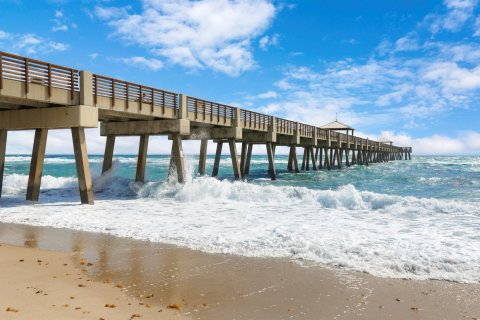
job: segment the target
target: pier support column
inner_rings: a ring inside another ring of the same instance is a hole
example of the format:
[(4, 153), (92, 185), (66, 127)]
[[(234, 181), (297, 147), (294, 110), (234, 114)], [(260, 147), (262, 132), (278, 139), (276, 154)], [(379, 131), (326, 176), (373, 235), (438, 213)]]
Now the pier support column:
[(304, 150), (305, 150), (306, 160), (305, 158), (306, 168), (305, 166), (306, 171), (310, 171), (310, 147), (305, 147)]
[(294, 145), (293, 148), (293, 154), (292, 152), (293, 162), (294, 168), (296, 173), (300, 173), (299, 167), (298, 164), (298, 160), (296, 151), (296, 147)]
[(269, 164), (269, 175), (270, 175), (272, 180), (276, 180), (276, 171), (274, 161), (274, 153), (273, 149), (272, 144), (271, 142), (267, 142), (266, 145), (268, 158)]
[(304, 171), (306, 167), (306, 162), (307, 150), (305, 147), (304, 150), (303, 154), (302, 163), (301, 170)]
[(242, 142), (241, 149), (240, 167), (241, 176), (244, 177), (245, 175), (245, 170), (247, 151), (248, 145), (246, 142)]
[(346, 149), (345, 150), (346, 166), (349, 167), (351, 166), (349, 156), (350, 158), (350, 151), (348, 148)]
[(329, 149), (325, 147), (324, 149), (325, 153), (325, 161), (324, 166), (329, 170), (331, 170), (331, 162), (329, 158)]
[(218, 175), (219, 168), (221, 157), (222, 149), (223, 145), (223, 141), (218, 141), (220, 142), (217, 142), (216, 154), (215, 155), (214, 165), (212, 173), (212, 177), (217, 177)]
[(176, 168), (177, 178), (178, 183), (183, 183), (185, 182), (186, 174), (184, 158), (182, 140), (180, 134), (177, 133), (172, 135), (172, 146), (171, 163), (173, 163), (174, 164)]
[(310, 153), (312, 160), (312, 170), (317, 171), (316, 157), (314, 153), (313, 147), (308, 148), (310, 149)]
[(0, 196), (1, 198), (2, 190), (4, 173), (4, 169), (6, 152), (7, 134), (7, 130), (0, 130)]
[(35, 132), (34, 142), (31, 161), (30, 170), (27, 188), (27, 192), (26, 199), (32, 201), (38, 201), (39, 197), (42, 174), (46, 146), (48, 131), (48, 129), (36, 129)]
[(321, 147), (316, 150), (319, 150), (319, 160), (318, 164), (319, 162), (318, 166), (319, 164), (319, 170), (323, 168), (323, 161), (322, 163), (323, 157), (323, 148)]
[(207, 150), (208, 140), (206, 139), (202, 139), (201, 141), (199, 158), (199, 162), (198, 173), (201, 175), (205, 175), (206, 169), (206, 164)]
[(241, 178), (240, 163), (238, 158), (235, 140), (234, 139), (230, 139), (229, 142), (229, 146), (231, 157), (234, 174), (236, 180), (242, 179)]
[(332, 148), (330, 148), (330, 168), (334, 168), (333, 167), (335, 163), (334, 153), (334, 149)]
[(112, 166), (113, 155), (115, 142), (115, 137), (116, 136), (112, 135), (107, 136), (103, 162), (102, 173), (103, 174), (110, 170)]
[(141, 135), (140, 138), (138, 155), (137, 159), (136, 176), (135, 181), (138, 182), (142, 182), (144, 181), (146, 165), (147, 152), (148, 148), (148, 144), (149, 136), (147, 135)]
[(82, 204), (94, 204), (93, 193), (93, 187), (91, 175), (89, 166), (85, 135), (84, 128), (78, 127), (74, 127), (76, 128), (71, 128), (73, 143), (77, 172), (79, 188), (80, 196)]
[(343, 150), (340, 148), (338, 148), (337, 151), (337, 161), (338, 169), (341, 169), (342, 168), (343, 154)]
[(250, 165), (251, 161), (251, 157), (253, 148), (253, 144), (249, 143), (251, 144), (248, 144), (247, 154), (246, 158), (245, 169), (245, 175), (249, 175)]
[(319, 155), (319, 151), (320, 149), (321, 148), (317, 147), (315, 149), (315, 158), (314, 156), (315, 166), (313, 167), (317, 167), (313, 170), (319, 170), (318, 160), (319, 158), (318, 159)]
[(294, 171), (293, 170), (293, 148), (295, 148), (294, 146), (290, 146), (288, 162), (287, 169), (290, 172)]

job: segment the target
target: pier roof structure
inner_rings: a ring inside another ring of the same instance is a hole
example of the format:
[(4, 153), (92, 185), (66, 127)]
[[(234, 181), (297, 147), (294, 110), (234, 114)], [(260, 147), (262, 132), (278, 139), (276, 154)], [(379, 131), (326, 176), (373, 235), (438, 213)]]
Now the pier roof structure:
[(319, 127), (322, 129), (329, 130), (335, 130), (339, 131), (344, 130), (350, 130), (354, 131), (356, 129), (336, 120), (334, 121)]

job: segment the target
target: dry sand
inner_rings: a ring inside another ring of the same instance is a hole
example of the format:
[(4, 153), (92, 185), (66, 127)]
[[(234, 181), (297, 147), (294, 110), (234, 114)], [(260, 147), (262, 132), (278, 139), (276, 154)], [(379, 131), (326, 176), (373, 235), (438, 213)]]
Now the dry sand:
[[(366, 274), (319, 266), (304, 266), (282, 259), (247, 258), (229, 255), (209, 254), (169, 245), (145, 242), (71, 230), (0, 224), (0, 268), (0, 319), (128, 319), (134, 314), (140, 314), (145, 319), (176, 319), (182, 316), (193, 319), (420, 319), (480, 319), (480, 284), (463, 284), (441, 281), (419, 281), (379, 278)], [(177, 305), (182, 310), (167, 309), (167, 305)], [(18, 309), (18, 313), (5, 311), (8, 307)], [(105, 304), (114, 304), (116, 308), (106, 308)], [(4, 244), (28, 247), (31, 249), (8, 246)], [(42, 251), (34, 248), (48, 249), (56, 252)], [(121, 290), (114, 285), (121, 285)]]

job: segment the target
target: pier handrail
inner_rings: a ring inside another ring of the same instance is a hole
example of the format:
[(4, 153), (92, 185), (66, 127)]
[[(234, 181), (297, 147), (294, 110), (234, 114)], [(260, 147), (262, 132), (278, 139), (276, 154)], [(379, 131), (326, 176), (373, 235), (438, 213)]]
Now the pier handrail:
[[(116, 99), (141, 103), (140, 104), (140, 110), (142, 104), (150, 104), (151, 108), (160, 107), (165, 114), (165, 108), (173, 109), (175, 113), (178, 109), (179, 99), (178, 94), (170, 91), (162, 90), (147, 86), (122, 80), (96, 74), (92, 74), (93, 86), (94, 104), (97, 104), (99, 96), (110, 98), (112, 99), (112, 107), (114, 107)], [(128, 109), (128, 102), (125, 107)]]
[(276, 121), (277, 129), (276, 127), (277, 133), (283, 134), (286, 134), (293, 135), (296, 129), (296, 122), (287, 119), (277, 118), (276, 117)]
[(210, 121), (213, 121), (213, 117), (217, 117), (217, 122), (220, 122), (220, 118), (223, 118), (223, 121), (225, 124), (227, 119), (234, 119), (235, 112), (234, 111), (234, 107), (219, 103), (188, 96), (187, 97), (187, 107), (189, 112), (193, 112), (197, 120), (199, 115), (202, 115), (205, 121), (207, 114), (210, 118)]
[(270, 116), (265, 114), (260, 113), (244, 109), (240, 109), (240, 119), (242, 124), (244, 128), (253, 129), (251, 128), (255, 129), (268, 130), (270, 127)]
[(73, 99), (74, 93), (80, 91), (79, 78), (79, 70), (74, 69), (61, 66), (4, 52), (0, 51), (0, 89), (3, 89), (3, 79), (15, 80), (25, 83), (25, 92), (29, 94), (29, 84), (34, 83), (48, 87), (48, 94), (50, 97), (52, 88), (70, 90), (72, 99)]

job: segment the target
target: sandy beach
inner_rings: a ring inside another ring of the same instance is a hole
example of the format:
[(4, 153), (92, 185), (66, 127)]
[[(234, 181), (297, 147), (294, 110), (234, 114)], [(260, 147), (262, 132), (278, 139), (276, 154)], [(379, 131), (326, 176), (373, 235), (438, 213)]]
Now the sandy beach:
[(186, 319), (175, 309), (150, 304), (148, 299), (138, 299), (125, 294), (123, 287), (119, 284), (114, 284), (108, 281), (94, 281), (86, 275), (87, 269), (91, 267), (93, 263), (82, 261), (76, 261), (84, 268), (75, 267), (71, 254), (30, 248), (0, 245), (0, 263), (1, 267), (0, 282), (2, 286), (0, 293), (0, 319), (135, 319), (139, 318), (152, 319)]
[(132, 319), (138, 317), (145, 319), (376, 319), (476, 319), (480, 317), (480, 285), (438, 281), (420, 281), (380, 278), (336, 268), (302, 265), (283, 259), (250, 258), (230, 255), (209, 254), (168, 245), (69, 230), (8, 224), (0, 224), (0, 277), (2, 285), (0, 292), (0, 319)]

